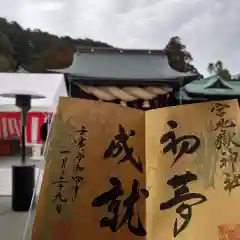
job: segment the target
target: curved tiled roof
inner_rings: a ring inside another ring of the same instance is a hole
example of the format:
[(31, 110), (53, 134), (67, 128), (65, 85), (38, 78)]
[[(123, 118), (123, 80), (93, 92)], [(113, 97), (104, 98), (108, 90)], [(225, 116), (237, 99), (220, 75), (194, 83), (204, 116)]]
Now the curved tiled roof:
[(240, 96), (240, 81), (226, 81), (220, 77), (215, 75), (201, 80), (196, 80), (184, 86), (185, 91), (189, 94), (192, 95), (213, 96)]
[(56, 69), (51, 71), (59, 72), (77, 76), (84, 78), (112, 79), (116, 79), (127, 80), (131, 79), (142, 80), (140, 79), (149, 80), (161, 80), (174, 79), (178, 78), (191, 76), (195, 76), (197, 74), (187, 73), (181, 73), (174, 70), (169, 66), (167, 56), (161, 51), (151, 50), (147, 51), (139, 50), (120, 50), (112, 49), (114, 50), (107, 49), (109, 50), (101, 51), (96, 50), (88, 51), (84, 50), (74, 54), (72, 65), (67, 68), (58, 70)]

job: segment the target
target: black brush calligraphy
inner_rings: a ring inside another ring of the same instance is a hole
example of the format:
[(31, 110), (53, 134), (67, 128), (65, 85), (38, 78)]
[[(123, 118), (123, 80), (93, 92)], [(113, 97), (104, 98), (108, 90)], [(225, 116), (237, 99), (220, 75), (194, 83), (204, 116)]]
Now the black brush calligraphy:
[(240, 187), (240, 174), (236, 174), (224, 173), (225, 178), (224, 183), (224, 190), (225, 190), (229, 192), (229, 195), (233, 189)]
[[(140, 218), (139, 213), (135, 209), (135, 205), (140, 198), (140, 194), (146, 199), (149, 195), (148, 190), (144, 189), (140, 189), (138, 180), (134, 179), (132, 183), (132, 190), (129, 196), (122, 200), (121, 197), (123, 197), (124, 191), (122, 188), (122, 184), (120, 180), (116, 177), (112, 177), (109, 181), (112, 186), (112, 188), (106, 192), (101, 194), (92, 201), (92, 207), (101, 207), (107, 205), (108, 213), (112, 213), (112, 217), (103, 217), (100, 221), (100, 227), (109, 227), (112, 232), (116, 232), (125, 224), (127, 224), (129, 231), (133, 234), (139, 236), (146, 236), (146, 231)], [(120, 220), (120, 216), (119, 212), (121, 203), (125, 210), (124, 216)], [(137, 218), (137, 226), (133, 226), (133, 219), (135, 215)]]
[(67, 155), (70, 151), (68, 150), (61, 151), (63, 150), (60, 151), (61, 169), (61, 174), (59, 178), (59, 180), (52, 182), (53, 185), (57, 185), (58, 190), (56, 194), (54, 196), (52, 200), (52, 202), (56, 203), (56, 209), (59, 214), (62, 212), (62, 205), (67, 203), (68, 201), (67, 195), (66, 197), (64, 194), (64, 188), (67, 183), (68, 185), (68, 181), (66, 180), (65, 179), (65, 171), (66, 165), (68, 160)]
[(136, 158), (133, 156), (134, 150), (133, 148), (128, 146), (128, 141), (130, 137), (134, 137), (136, 134), (134, 130), (130, 130), (128, 134), (123, 126), (119, 123), (119, 132), (110, 143), (110, 144), (104, 154), (104, 159), (107, 159), (111, 157), (115, 158), (119, 157), (120, 154), (123, 153), (123, 157), (119, 159), (118, 164), (128, 161), (140, 172), (142, 173), (143, 171), (143, 167), (138, 153)]
[(177, 138), (175, 133), (173, 129), (177, 129), (178, 125), (176, 121), (171, 120), (167, 122), (168, 125), (172, 130), (168, 132), (163, 134), (160, 139), (160, 143), (165, 145), (163, 148), (163, 154), (167, 153), (171, 151), (175, 157), (171, 167), (185, 154), (192, 154), (199, 148), (200, 144), (200, 140), (197, 136), (193, 135), (184, 135)]
[(88, 130), (87, 129), (85, 126), (82, 126), (81, 129), (80, 129), (76, 131), (78, 137), (74, 138), (75, 147), (76, 146), (78, 151), (76, 158), (75, 156), (75, 161), (76, 163), (74, 167), (74, 173), (76, 173), (72, 177), (73, 183), (74, 181), (73, 190), (72, 201), (75, 202), (80, 188), (80, 184), (84, 179), (84, 178), (81, 174), (84, 170), (84, 168), (81, 164), (85, 157), (85, 149), (87, 137)]
[(215, 146), (217, 150), (219, 150), (225, 147), (227, 147), (231, 144), (230, 143), (231, 138), (226, 129), (221, 129), (219, 134), (217, 136), (215, 142)]
[(212, 107), (211, 112), (215, 113), (219, 118), (213, 130), (219, 132), (216, 138), (215, 145), (217, 150), (221, 152), (220, 165), (220, 169), (224, 170), (223, 174), (224, 178), (224, 189), (230, 193), (234, 189), (240, 186), (239, 183), (239, 175), (237, 167), (239, 163), (238, 161), (239, 153), (238, 149), (240, 145), (236, 143), (233, 139), (236, 135), (234, 128), (236, 125), (233, 119), (228, 118), (228, 119), (223, 118), (227, 115), (227, 110), (231, 110), (230, 105), (217, 103)]
[(215, 103), (211, 109), (211, 112), (216, 114), (216, 116), (221, 117), (222, 117), (226, 114), (226, 110), (229, 109), (230, 109), (230, 105), (229, 104)]
[[(169, 200), (160, 204), (160, 210), (167, 210), (174, 207), (178, 205), (176, 209), (176, 213), (180, 215), (180, 216), (183, 220), (183, 224), (179, 224), (178, 220), (176, 219), (174, 224), (173, 233), (174, 237), (178, 236), (188, 225), (189, 224), (192, 217), (192, 207), (203, 203), (207, 201), (207, 198), (203, 195), (199, 193), (191, 193), (187, 185), (198, 179), (196, 174), (194, 174), (188, 171), (185, 172), (187, 173), (180, 175), (175, 175), (174, 177), (167, 181), (167, 183), (170, 187), (174, 189), (174, 196)], [(197, 200), (193, 203), (191, 204), (185, 203), (190, 200)]]

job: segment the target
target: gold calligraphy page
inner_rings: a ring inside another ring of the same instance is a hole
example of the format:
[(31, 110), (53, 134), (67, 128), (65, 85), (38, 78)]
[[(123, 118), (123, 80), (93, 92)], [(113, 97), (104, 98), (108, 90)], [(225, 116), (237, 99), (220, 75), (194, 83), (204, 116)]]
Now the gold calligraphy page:
[(146, 174), (145, 161), (145, 117), (144, 112), (134, 109), (124, 107), (115, 104), (69, 98), (60, 98), (56, 114), (52, 126), (46, 158), (47, 163), (44, 174), (32, 235), (32, 240), (88, 240), (93, 239), (104, 240), (111, 239), (118, 240), (127, 239), (136, 240), (141, 236), (144, 240), (146, 235), (145, 217), (145, 199), (148, 195), (145, 178)]
[(147, 188), (151, 190), (147, 202), (147, 231), (149, 240), (169, 239), (186, 240), (231, 240), (239, 239), (240, 223), (240, 190), (239, 145), (237, 124), (239, 108), (237, 100), (221, 101), (187, 105), (148, 111), (146, 115), (146, 148), (147, 170)]

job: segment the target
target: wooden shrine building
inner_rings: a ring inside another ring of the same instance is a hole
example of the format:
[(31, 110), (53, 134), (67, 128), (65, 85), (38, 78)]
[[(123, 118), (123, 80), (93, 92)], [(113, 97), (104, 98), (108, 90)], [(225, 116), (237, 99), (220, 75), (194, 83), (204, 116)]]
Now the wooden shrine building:
[(50, 70), (49, 71), (64, 73), (68, 90), (70, 96), (79, 98), (99, 100), (117, 103), (140, 109), (152, 109), (167, 106), (171, 100), (171, 94), (178, 89), (197, 78), (197, 74), (187, 73), (181, 73), (174, 70), (169, 66), (167, 57), (163, 51), (155, 50), (137, 50), (109, 48), (79, 48), (73, 57), (72, 65), (67, 68)]

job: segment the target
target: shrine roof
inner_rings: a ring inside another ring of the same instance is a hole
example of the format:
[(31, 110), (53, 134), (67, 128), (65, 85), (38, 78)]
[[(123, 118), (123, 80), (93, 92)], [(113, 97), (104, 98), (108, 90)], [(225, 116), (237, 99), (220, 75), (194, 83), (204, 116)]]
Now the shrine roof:
[(196, 80), (184, 86), (185, 91), (190, 95), (213, 96), (240, 96), (240, 81), (234, 80), (227, 81), (220, 77), (216, 75), (203, 79), (197, 80)]
[(190, 73), (181, 73), (172, 69), (169, 65), (167, 57), (163, 51), (157, 50), (117, 49), (95, 48), (97, 49), (79, 49), (77, 53), (74, 54), (72, 64), (68, 68), (62, 69), (52, 69), (48, 71), (58, 72), (87, 79), (96, 79), (127, 80), (144, 80), (148, 81), (155, 80), (161, 81), (162, 80), (172, 80), (180, 78), (197, 76), (196, 74)]

